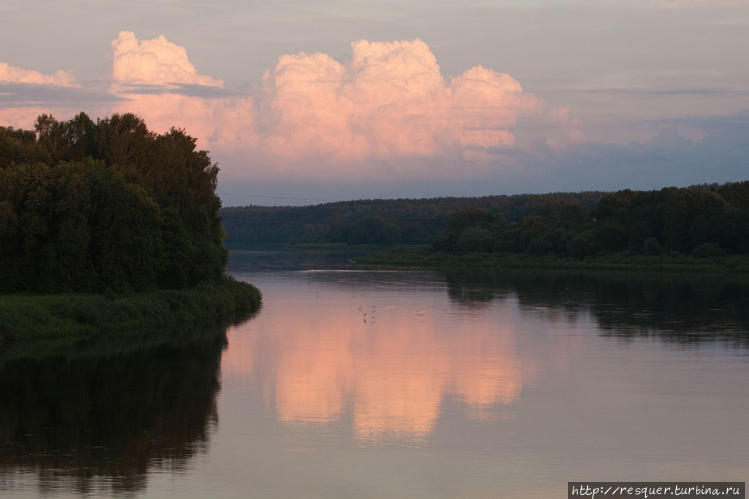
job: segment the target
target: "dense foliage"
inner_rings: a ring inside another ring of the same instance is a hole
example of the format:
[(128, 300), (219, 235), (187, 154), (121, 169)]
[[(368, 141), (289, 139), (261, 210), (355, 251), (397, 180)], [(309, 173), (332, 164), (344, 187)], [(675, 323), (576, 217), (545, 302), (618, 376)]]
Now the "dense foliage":
[(0, 353), (4, 346), (13, 344), (16, 340), (31, 339), (35, 340), (54, 339), (57, 346), (66, 345), (65, 338), (74, 346), (81, 339), (91, 339), (118, 334), (126, 335), (145, 330), (191, 324), (198, 322), (213, 323), (217, 320), (228, 325), (235, 320), (244, 319), (259, 309), (262, 299), (259, 291), (252, 285), (225, 276), (221, 279), (182, 289), (160, 289), (136, 293), (117, 294), (69, 293), (45, 294), (10, 294), (0, 295)]
[(257, 207), (225, 208), (220, 211), (228, 236), (227, 245), (237, 247), (258, 243), (317, 242), (359, 244), (431, 244), (436, 251), (451, 254), (476, 253), (507, 253), (580, 259), (588, 257), (622, 253), (637, 255), (688, 255), (696, 257), (709, 257), (749, 252), (749, 181), (719, 185), (712, 184), (682, 188), (667, 188), (657, 191), (622, 191), (608, 194), (595, 192), (452, 198), (349, 201), (301, 207)]
[(575, 203), (589, 211), (603, 194), (596, 192), (558, 193), (536, 195), (506, 195), (469, 198), (450, 197), (426, 199), (364, 200), (321, 204), (313, 206), (293, 207), (260, 207), (256, 206), (225, 208), (220, 212), (227, 235), (226, 245), (235, 248), (258, 243), (309, 243), (324, 242), (358, 244), (427, 244), (433, 242), (436, 236), (447, 227), (449, 217), (456, 212), (473, 207), (500, 214), (508, 220), (518, 220), (551, 203)]
[(214, 193), (218, 170), (205, 151), (196, 150), (196, 140), (177, 128), (161, 135), (149, 131), (143, 121), (131, 114), (116, 115), (94, 122), (82, 112), (71, 120), (60, 122), (47, 115), (39, 116), (34, 132), (0, 127), (0, 291), (89, 291), (166, 288), (179, 288), (217, 279), (222, 275), (226, 258), (218, 212), (221, 203)]
[(494, 252), (557, 256), (581, 259), (587, 257), (621, 253), (637, 255), (684, 254), (699, 258), (720, 256), (727, 254), (749, 253), (749, 181), (719, 185), (706, 185), (687, 188), (667, 188), (657, 191), (637, 191), (625, 190), (603, 196), (591, 211), (576, 202), (550, 203), (541, 207), (534, 213), (515, 221), (510, 221), (500, 213), (474, 208), (461, 211), (450, 217), (446, 231), (433, 245), (435, 250), (447, 253)]

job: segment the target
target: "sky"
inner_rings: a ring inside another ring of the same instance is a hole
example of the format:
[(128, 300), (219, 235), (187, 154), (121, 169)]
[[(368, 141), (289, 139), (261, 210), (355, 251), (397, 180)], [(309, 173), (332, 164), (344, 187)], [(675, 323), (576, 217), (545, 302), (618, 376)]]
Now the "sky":
[(132, 0), (126, 3), (95, 0), (32, 0), (0, 3), (0, 126), (32, 128), (35, 117), (44, 111), (64, 120), (83, 110), (93, 118), (134, 111), (155, 131), (184, 127), (220, 166), (218, 192), (225, 206), (299, 204), (366, 198), (465, 196), (558, 191), (644, 189), (749, 179), (749, 0), (548, 0), (272, 1)]

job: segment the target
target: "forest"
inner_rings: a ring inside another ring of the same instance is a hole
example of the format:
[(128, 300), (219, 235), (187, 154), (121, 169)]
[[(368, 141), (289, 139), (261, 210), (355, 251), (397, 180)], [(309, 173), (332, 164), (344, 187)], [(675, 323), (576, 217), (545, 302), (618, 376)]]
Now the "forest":
[(133, 114), (114, 115), (95, 121), (81, 113), (67, 121), (59, 121), (48, 115), (39, 115), (33, 131), (0, 127), (0, 292), (95, 292), (185, 288), (222, 278), (226, 258), (219, 216), (220, 200), (215, 194), (218, 169), (206, 151), (196, 150), (196, 139), (175, 127), (162, 135), (149, 131), (145, 123)]
[(749, 254), (749, 181), (718, 185), (705, 185), (682, 188), (671, 187), (652, 191), (638, 191), (624, 190), (602, 196), (591, 210), (575, 202), (552, 202), (541, 207), (533, 213), (518, 220), (509, 220), (501, 213), (475, 208), (460, 211), (450, 217), (447, 228), (432, 244), (433, 250), (450, 254), (483, 253), (509, 253), (577, 259), (616, 254), (641, 255), (685, 255), (697, 258), (719, 257), (728, 254)]
[(227, 246), (237, 248), (256, 243), (334, 243), (388, 245), (426, 245), (432, 252), (459, 255), (474, 253), (512, 254), (577, 259), (615, 254), (642, 255), (683, 255), (700, 258), (749, 253), (749, 181), (721, 184), (707, 184), (681, 188), (671, 187), (650, 191), (624, 190), (612, 193), (596, 192), (502, 195), (482, 197), (350, 201), (300, 207), (250, 207), (224, 208), (220, 212), (227, 235)]
[(227, 234), (226, 245), (230, 248), (240, 248), (252, 244), (275, 243), (335, 243), (389, 245), (406, 244), (429, 244), (446, 229), (451, 215), (463, 210), (476, 208), (485, 210), (490, 213), (500, 214), (508, 220), (515, 221), (532, 214), (550, 203), (563, 203), (576, 204), (586, 211), (591, 210), (604, 193), (598, 192), (504, 195), (480, 197), (448, 197), (425, 199), (361, 200), (296, 207), (286, 206), (270, 207), (252, 206), (223, 208), (220, 212), (224, 228)]

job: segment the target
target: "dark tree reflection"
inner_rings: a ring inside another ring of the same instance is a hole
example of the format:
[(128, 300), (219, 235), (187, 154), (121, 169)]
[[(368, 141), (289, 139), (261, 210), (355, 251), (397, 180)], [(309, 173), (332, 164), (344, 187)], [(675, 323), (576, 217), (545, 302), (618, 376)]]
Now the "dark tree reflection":
[(651, 336), (669, 341), (688, 343), (719, 340), (749, 346), (749, 279), (720, 275), (651, 274), (618, 272), (586, 272), (521, 270), (489, 271), (447, 272), (448, 294), (454, 303), (472, 307), (484, 305), (493, 300), (515, 295), (521, 307), (528, 311), (544, 308), (553, 313), (563, 314), (573, 320), (581, 313), (590, 313), (596, 320), (604, 335), (625, 338)]
[(0, 490), (13, 487), (18, 473), (37, 473), (41, 491), (65, 489), (80, 494), (102, 492), (120, 493), (141, 491), (145, 488), (147, 473), (150, 469), (167, 468), (177, 472), (185, 467), (191, 457), (207, 449), (211, 429), (217, 424), (216, 397), (219, 390), (219, 371), (221, 352), (226, 343), (225, 327), (169, 334), (169, 339), (158, 345), (148, 344), (115, 353), (97, 353), (95, 347), (79, 355), (54, 356), (41, 359), (17, 358), (0, 363)]

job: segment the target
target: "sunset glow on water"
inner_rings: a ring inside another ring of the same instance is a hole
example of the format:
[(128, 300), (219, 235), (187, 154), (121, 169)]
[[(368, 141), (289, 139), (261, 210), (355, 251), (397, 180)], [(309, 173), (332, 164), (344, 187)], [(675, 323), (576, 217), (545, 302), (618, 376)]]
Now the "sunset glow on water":
[[(130, 495), (148, 497), (485, 497), (538, 498), (557, 497), (581, 468), (594, 477), (621, 470), (615, 478), (688, 480), (699, 473), (721, 480), (741, 480), (749, 468), (749, 444), (742, 429), (749, 406), (743, 391), (749, 381), (743, 316), (737, 303), (718, 290), (702, 297), (689, 290), (706, 288), (705, 283), (576, 276), (549, 272), (497, 276), (355, 269), (350, 266), (299, 259), (299, 253), (233, 252), (229, 270), (238, 278), (251, 280), (263, 291), (263, 306), (257, 315), (212, 340), (120, 355), (8, 365), (1, 390), (11, 390), (21, 379), (47, 398), (23, 404), (12, 402), (0, 409), (0, 427), (9, 443), (0, 448), (0, 486), (4, 497), (35, 498), (42, 489), (50, 497)], [(54, 415), (69, 399), (98, 410), (66, 412), (62, 423)], [(60, 385), (56, 374), (63, 368), (76, 383)], [(111, 399), (112, 390), (130, 395)]]

